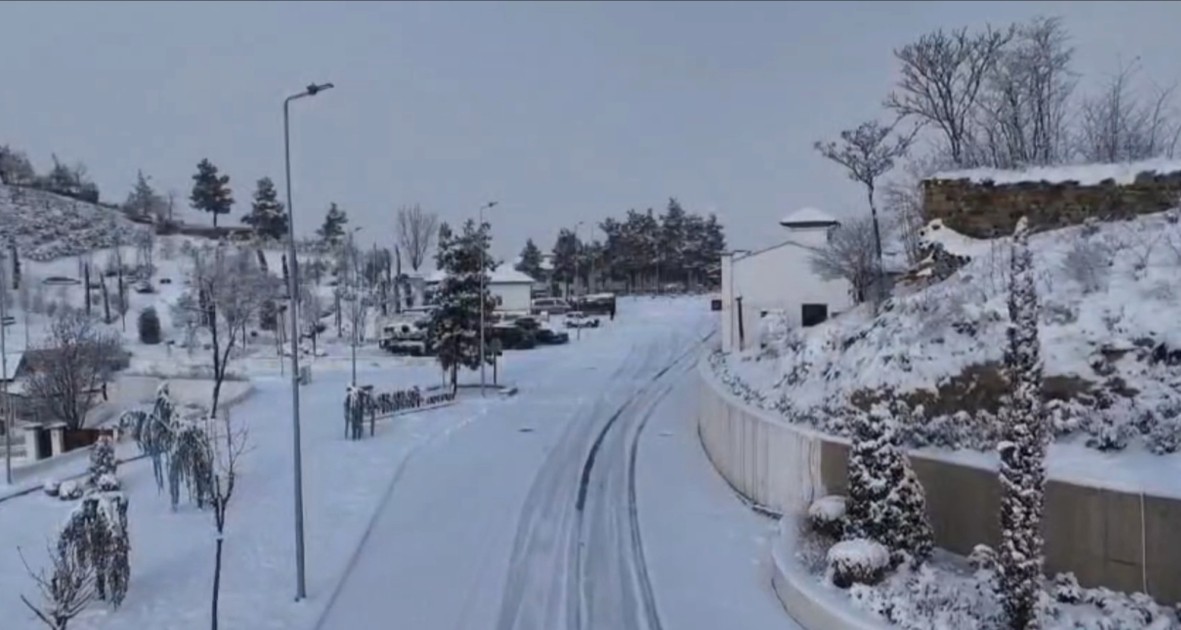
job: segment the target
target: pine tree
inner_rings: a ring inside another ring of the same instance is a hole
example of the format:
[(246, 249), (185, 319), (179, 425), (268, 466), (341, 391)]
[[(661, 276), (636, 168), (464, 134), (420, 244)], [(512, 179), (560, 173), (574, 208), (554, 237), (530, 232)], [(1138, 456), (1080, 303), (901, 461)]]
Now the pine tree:
[(140, 342), (149, 345), (155, 345), (161, 343), (161, 327), (158, 315), (154, 307), (147, 307), (141, 312), (137, 322), (138, 326), (138, 334)]
[(846, 539), (867, 538), (881, 543), (891, 551), (892, 564), (896, 565), (908, 557), (917, 563), (924, 561), (932, 551), (932, 533), (926, 514), (924, 492), (901, 446), (897, 429), (898, 415), (906, 412), (902, 404), (896, 403), (891, 408), (876, 403), (869, 413), (855, 412), (852, 419), (852, 442), (848, 464), (848, 491)]
[(231, 190), (229, 186), (229, 176), (219, 174), (218, 168), (207, 159), (203, 159), (197, 166), (198, 170), (192, 177), (194, 183), (190, 196), (190, 203), (193, 208), (213, 215), (213, 227), (217, 227), (218, 216), (229, 213), (234, 203)]
[(581, 246), (577, 236), (573, 231), (562, 228), (559, 233), (552, 251), (553, 258), (554, 280), (565, 283), (566, 293), (569, 294), (569, 287), (574, 278)]
[(1003, 411), (1002, 440), (997, 444), (1000, 455), (1001, 513), (1002, 540), (998, 554), (999, 566), (998, 587), (1010, 627), (1019, 630), (1041, 627), (1036, 610), (1044, 557), (1040, 523), (1044, 507), (1045, 461), (1048, 433), (1041, 403), (1042, 365), (1037, 327), (1039, 310), (1031, 253), (1028, 244), (1029, 223), (1023, 216), (1014, 231), (1009, 284), (1008, 308), (1010, 320), (1007, 330), (1008, 345), (1004, 356), (1005, 370), (1010, 390), (1008, 402)]
[(326, 244), (335, 245), (339, 245), (345, 235), (344, 227), (348, 222), (347, 213), (339, 208), (335, 202), (332, 202), (326, 214), (323, 225), (317, 230), (317, 234)]
[(90, 486), (97, 489), (104, 488), (104, 476), (116, 477), (117, 463), (113, 442), (109, 436), (101, 436), (94, 444), (91, 451), (88, 471)]
[(157, 193), (149, 183), (149, 179), (142, 171), (138, 171), (136, 184), (124, 203), (123, 210), (134, 217), (148, 218), (162, 213), (166, 203), (164, 199)]
[(542, 253), (530, 237), (526, 243), (520, 254), (520, 259), (515, 267), (516, 270), (526, 274), (535, 280), (540, 280), (543, 276), (541, 267), (542, 263)]
[(257, 181), (252, 203), (251, 212), (242, 218), (242, 222), (253, 228), (259, 238), (265, 240), (282, 240), (287, 236), (288, 228), (288, 220), (284, 205), (278, 199), (278, 194), (274, 184), (268, 176)]
[[(481, 308), (484, 309), (484, 320), (489, 321), (489, 315), (495, 306), (495, 301), (488, 288), (488, 272), (492, 270), (495, 263), (487, 253), (489, 242), (487, 222), (477, 229), (473, 220), (468, 220), (461, 235), (455, 236), (444, 222), (439, 231), (436, 265), (446, 273), (437, 291), (437, 301), (432, 322), (438, 359), (442, 368), (450, 371), (451, 385), (456, 388), (459, 366), (475, 369), (480, 367), (479, 329)], [(493, 358), (489, 353), (483, 359), (491, 364)], [(483, 250), (484, 266), (479, 265)], [(483, 294), (479, 291), (483, 275)]]

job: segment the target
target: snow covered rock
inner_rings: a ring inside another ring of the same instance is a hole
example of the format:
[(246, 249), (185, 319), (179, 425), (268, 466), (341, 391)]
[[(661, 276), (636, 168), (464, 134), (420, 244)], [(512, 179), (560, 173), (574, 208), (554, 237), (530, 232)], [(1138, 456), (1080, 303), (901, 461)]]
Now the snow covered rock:
[(53, 497), (57, 497), (59, 493), (60, 483), (56, 480), (51, 479), (45, 481), (42, 486), (43, 492), (48, 496)]
[(891, 557), (890, 551), (883, 544), (864, 538), (857, 538), (837, 543), (830, 548), (827, 554), (827, 560), (833, 584), (841, 588), (848, 588), (854, 584), (875, 584), (883, 578), (890, 565)]
[(77, 482), (72, 480), (68, 480), (60, 483), (58, 487), (58, 497), (63, 500), (76, 500), (82, 498), (84, 491), (83, 486)]
[(845, 528), (845, 520), (847, 500), (844, 496), (836, 495), (829, 495), (816, 500), (811, 504), (808, 510), (808, 521), (813, 531), (838, 539), (842, 536)]

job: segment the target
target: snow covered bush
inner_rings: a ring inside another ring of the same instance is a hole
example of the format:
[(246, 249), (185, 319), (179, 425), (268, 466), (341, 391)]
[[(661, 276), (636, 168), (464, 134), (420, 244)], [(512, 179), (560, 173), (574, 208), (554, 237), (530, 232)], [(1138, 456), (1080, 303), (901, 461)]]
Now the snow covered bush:
[(1084, 294), (1094, 293), (1105, 288), (1111, 268), (1111, 252), (1105, 245), (1090, 238), (1085, 237), (1077, 240), (1067, 253), (1063, 263), (1067, 275), (1078, 284)]
[(1028, 246), (1028, 221), (1023, 217), (1016, 226), (1010, 270), (1008, 344), (1005, 355), (1006, 375), (1011, 392), (1004, 410), (1003, 439), (998, 445), (1000, 455), (1001, 515), (1002, 542), (1000, 546), (998, 586), (1008, 623), (1015, 630), (1039, 627), (1037, 603), (1043, 563), (1043, 543), (1040, 524), (1044, 506), (1045, 462), (1048, 434), (1042, 403), (1043, 374), (1038, 333), (1038, 299), (1031, 253)]
[(182, 482), (187, 490), (188, 497), (200, 510), (210, 504), (213, 497), (213, 468), (212, 453), (207, 432), (197, 420), (179, 420), (172, 425), (173, 435), (172, 447), (167, 456), (168, 466), (168, 483), (172, 509), (176, 510), (180, 501), (180, 489)]
[[(848, 467), (848, 493), (845, 538), (869, 538), (889, 548), (891, 567), (908, 558), (919, 564), (929, 556), (933, 548), (932, 532), (926, 513), (925, 494), (899, 442), (896, 417), (886, 405), (878, 403), (867, 413), (855, 413)], [(906, 413), (906, 406), (896, 400), (892, 410), (900, 415)]]
[(121, 484), (119, 480), (114, 474), (107, 473), (98, 477), (94, 484), (94, 489), (101, 492), (114, 492), (121, 489)]
[(762, 356), (773, 357), (779, 356), (786, 346), (791, 332), (791, 328), (785, 313), (780, 310), (771, 310), (761, 317), (759, 323), (759, 345)]
[(82, 498), (84, 494), (84, 487), (76, 481), (71, 480), (67, 480), (60, 483), (57, 495), (61, 500), (76, 500)]
[(47, 496), (54, 497), (58, 496), (61, 483), (56, 480), (51, 479), (45, 481), (42, 485), (42, 490)]
[(103, 435), (98, 438), (91, 448), (88, 471), (90, 487), (99, 487), (99, 480), (105, 477), (114, 478), (116, 474), (117, 464), (114, 448), (114, 442), (109, 436)]
[(881, 580), (891, 566), (891, 553), (886, 547), (875, 541), (863, 538), (856, 538), (835, 543), (827, 552), (827, 561), (831, 573), (830, 578), (833, 584), (841, 588), (848, 588), (854, 584), (875, 584)]
[(95, 588), (98, 598), (109, 602), (117, 608), (126, 596), (130, 575), (129, 554), (130, 549), (127, 522), (128, 501), (122, 493), (91, 493), (75, 506), (62, 529), (57, 545), (58, 552), (73, 558), (78, 564), (93, 567), (95, 574)]
[(837, 495), (831, 495), (819, 498), (811, 504), (807, 513), (809, 525), (813, 531), (838, 540), (843, 536), (846, 511), (846, 497)]
[(147, 345), (153, 345), (161, 343), (161, 327), (159, 317), (154, 307), (148, 307), (141, 311), (137, 322), (138, 328), (138, 334), (140, 342)]

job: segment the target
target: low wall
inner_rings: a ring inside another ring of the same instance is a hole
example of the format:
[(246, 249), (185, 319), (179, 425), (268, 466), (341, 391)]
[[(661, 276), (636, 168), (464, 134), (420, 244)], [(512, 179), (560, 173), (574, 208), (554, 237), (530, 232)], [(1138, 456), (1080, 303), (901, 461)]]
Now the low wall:
[[(1083, 586), (1103, 586), (1125, 592), (1145, 592), (1164, 604), (1181, 601), (1181, 545), (1176, 545), (1176, 532), (1181, 530), (1181, 500), (1108, 489), (1052, 478), (1047, 480), (1044, 528), (1047, 573), (1073, 572)], [(746, 405), (724, 388), (704, 359), (699, 366), (700, 388), (699, 435), (712, 464), (735, 489), (751, 501), (788, 515), (799, 515), (815, 497), (846, 492), (848, 441), (789, 423), (774, 413)], [(999, 547), (999, 483), (994, 470), (912, 453), (911, 462), (926, 491), (927, 509), (938, 546), (966, 556), (977, 543)]]

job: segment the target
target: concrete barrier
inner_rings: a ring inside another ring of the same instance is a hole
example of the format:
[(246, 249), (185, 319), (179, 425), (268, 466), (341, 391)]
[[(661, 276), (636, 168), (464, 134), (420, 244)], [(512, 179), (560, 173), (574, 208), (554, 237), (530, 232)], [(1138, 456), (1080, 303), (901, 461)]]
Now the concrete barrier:
[[(1176, 544), (1176, 532), (1181, 530), (1181, 500), (1050, 477), (1047, 482), (1043, 533), (1046, 543), (1046, 569), (1048, 573), (1073, 572), (1084, 587), (1102, 586), (1125, 592), (1142, 592), (1165, 604), (1181, 601), (1181, 545)], [(775, 413), (753, 407), (738, 399), (719, 381), (706, 360), (699, 363), (700, 390), (699, 433), (704, 448), (715, 468), (737, 491), (751, 501), (790, 516), (801, 514), (815, 497), (846, 491), (848, 441), (791, 423)], [(999, 515), (1000, 489), (995, 469), (923, 453), (911, 455), (911, 462), (926, 491), (928, 513), (938, 546), (966, 556), (975, 544), (1000, 545)]]

